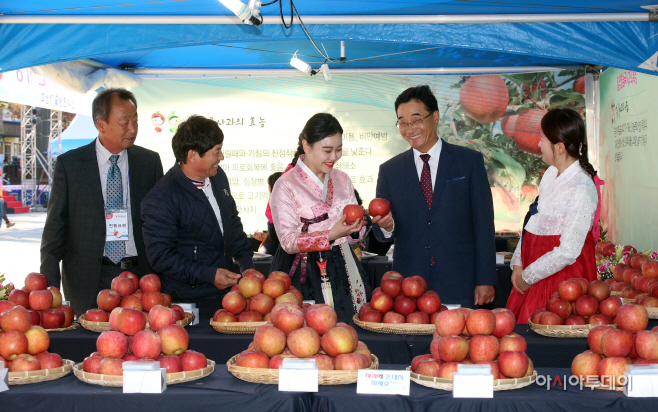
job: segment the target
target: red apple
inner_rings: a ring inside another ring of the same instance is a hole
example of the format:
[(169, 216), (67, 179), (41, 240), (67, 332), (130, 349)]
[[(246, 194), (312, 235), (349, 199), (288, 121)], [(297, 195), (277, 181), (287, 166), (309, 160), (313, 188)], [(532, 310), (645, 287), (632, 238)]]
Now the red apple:
[(372, 217), (381, 216), (386, 216), (390, 211), (390, 203), (388, 200), (380, 198), (374, 198), (369, 204), (368, 208), (368, 212)]
[(247, 303), (240, 293), (235, 291), (231, 291), (224, 296), (222, 300), (222, 307), (235, 315), (238, 315), (246, 309)]
[(494, 330), (493, 335), (500, 338), (513, 332), (514, 328), (516, 325), (516, 320), (515, 316), (513, 312), (507, 309), (500, 308), (492, 309), (492, 312), (495, 316), (496, 321), (496, 325)]
[(16, 356), (22, 354), (27, 353), (29, 344), (28, 339), (24, 333), (16, 330), (11, 330), (0, 334), (0, 356), (8, 360), (13, 361)]
[(641, 358), (651, 360), (658, 360), (658, 333), (652, 331), (644, 330), (637, 332), (635, 338), (635, 342), (634, 346), (637, 352), (637, 355)]
[(394, 300), (394, 308), (395, 312), (399, 313), (406, 317), (408, 315), (416, 310), (416, 302), (413, 300), (407, 297), (400, 293)]
[(115, 331), (103, 331), (97, 339), (96, 344), (97, 350), (103, 358), (113, 357), (116, 358), (122, 358), (126, 353), (128, 349), (128, 339), (123, 333)]
[(139, 279), (139, 289), (144, 293), (151, 291), (154, 292), (161, 292), (161, 282), (159, 277), (155, 274), (149, 274)]
[(142, 306), (144, 311), (148, 312), (154, 307), (158, 305), (164, 306), (164, 296), (161, 292), (155, 291), (144, 291), (141, 300)]
[(558, 287), (558, 291), (560, 298), (569, 301), (576, 301), (582, 294), (582, 287), (579, 283), (574, 280), (567, 280), (560, 283)]
[(146, 328), (136, 333), (133, 338), (130, 346), (133, 354), (139, 358), (148, 357), (146, 358), (156, 359), (162, 351), (162, 341), (159, 335), (155, 332)]
[(183, 367), (182, 362), (180, 357), (175, 355), (159, 355), (155, 360), (159, 361), (161, 368), (166, 368), (168, 374), (172, 373), (183, 372)]
[(602, 358), (600, 354), (588, 350), (580, 354), (575, 357), (572, 363), (571, 370), (573, 375), (578, 377), (580, 381), (585, 381), (588, 376), (598, 376), (598, 367), (599, 363)]
[(598, 311), (599, 301), (593, 296), (588, 295), (584, 295), (579, 298), (576, 302), (576, 307), (577, 311), (580, 316), (590, 316), (594, 314)]
[(189, 336), (186, 330), (182, 326), (175, 324), (165, 326), (157, 332), (161, 339), (162, 343), (162, 352), (166, 355), (179, 355), (185, 351), (186, 351), (189, 345)]
[(51, 369), (58, 368), (63, 366), (63, 361), (60, 355), (54, 353), (42, 352), (35, 356), (39, 362), (42, 369)]
[(422, 354), (424, 355), (419, 355), (413, 358), (411, 364), (411, 371), (413, 372), (417, 372), (416, 367), (419, 362), (424, 359), (434, 359), (432, 355), (433, 354)]
[[(145, 329), (147, 321), (147, 317), (145, 313), (131, 308), (123, 308), (117, 316), (116, 322), (118, 331), (131, 336)], [(155, 325), (151, 324), (151, 329), (156, 331), (159, 329), (153, 329)], [(148, 317), (151, 317), (150, 313)]]
[(307, 325), (315, 330), (318, 334), (322, 335), (332, 328), (336, 326), (337, 320), (337, 315), (334, 309), (329, 306), (314, 305), (309, 307), (306, 313), (305, 318)]
[(99, 364), (99, 373), (105, 375), (112, 375), (121, 376), (123, 371), (122, 372), (122, 367), (123, 359), (117, 358), (111, 357), (113, 358), (104, 358)]
[(261, 284), (262, 285), (266, 279), (264, 275), (260, 272), (254, 268), (250, 268), (250, 269), (245, 270), (243, 274), (243, 278), (255, 278), (259, 280)]
[(594, 296), (599, 302), (601, 302), (606, 299), (610, 296), (610, 287), (604, 281), (598, 280), (593, 280), (588, 287), (588, 295)]
[(201, 369), (207, 367), (207, 359), (205, 355), (199, 352), (188, 350), (180, 354), (180, 356), (183, 368), (183, 371), (189, 371)]
[(428, 291), (419, 297), (417, 301), (417, 306), (419, 310), (430, 315), (434, 313), (439, 311), (441, 307), (441, 301), (438, 294)]
[(269, 278), (263, 283), (262, 288), (262, 293), (274, 299), (275, 299), (285, 293), (287, 289), (286, 283), (281, 279), (273, 278)]
[(243, 311), (238, 317), (238, 322), (262, 322), (263, 318), (261, 314), (255, 311)]
[(430, 318), (428, 314), (424, 312), (415, 312), (406, 316), (405, 323), (416, 324), (430, 324)]
[[(566, 300), (558, 298), (550, 298), (546, 305), (546, 310), (547, 310), (556, 314), (562, 319), (566, 319), (571, 313), (571, 307), (570, 303)], [(579, 298), (578, 299), (582, 298), (582, 296)]]
[(523, 336), (513, 333), (512, 334), (504, 336), (500, 338), (500, 353), (507, 351), (518, 352), (526, 352), (527, 348), (527, 344)]
[(370, 303), (372, 308), (379, 311), (383, 314), (389, 311), (393, 308), (393, 298), (384, 292), (381, 292), (372, 296)]
[(314, 359), (316, 360), (316, 364), (319, 370), (334, 370), (335, 368), (334, 363), (334, 359), (327, 355), (320, 354), (307, 357), (306, 359)]
[(412, 276), (403, 280), (401, 286), (402, 292), (406, 297), (411, 298), (417, 298), (427, 291), (427, 285), (426, 280), (419, 276)]
[(524, 376), (528, 368), (529, 360), (525, 352), (513, 351), (507, 351), (500, 353), (498, 360), (500, 371), (503, 375), (509, 378), (519, 378)]
[(464, 360), (468, 354), (469, 348), (469, 342), (461, 336), (445, 336), (440, 338), (437, 349), (440, 359), (445, 362), (460, 362)]
[[(492, 335), (476, 335), (471, 338), (468, 344), (469, 348), (468, 355), (473, 362), (488, 361), (494, 361), (498, 356), (501, 346), (498, 340), (498, 338)], [(506, 338), (502, 338), (501, 342)]]
[(291, 303), (297, 306), (300, 306), (302, 302), (299, 300), (298, 296), (290, 291), (280, 296), (275, 299), (275, 305), (281, 303)]
[(599, 326), (590, 330), (588, 337), (588, 345), (592, 351), (598, 354), (603, 354), (602, 343), (602, 338), (604, 333), (613, 328), (609, 326)]
[(65, 316), (64, 312), (59, 309), (47, 309), (41, 312), (41, 325), (46, 329), (55, 329), (63, 327), (65, 320)]
[(296, 356), (302, 358), (315, 355), (319, 352), (321, 343), (320, 335), (313, 328), (307, 327), (303, 327), (292, 331), (288, 334), (286, 343), (289, 350)]
[(605, 325), (614, 324), (613, 320), (609, 316), (602, 314), (598, 313), (593, 315), (592, 315), (587, 319), (587, 323), (589, 324), (600, 325)]
[(599, 362), (598, 371), (599, 378), (602, 384), (606, 386), (613, 386), (611, 385), (620, 386), (623, 382), (623, 374), (627, 365), (631, 364), (630, 359), (623, 357), (611, 357), (607, 358), (604, 358)]
[(132, 308), (140, 311), (144, 310), (141, 302), (141, 298), (139, 298), (133, 295), (125, 295), (127, 296), (123, 296), (120, 305), (122, 307)]
[[(253, 341), (256, 349), (267, 354), (270, 357), (280, 354), (286, 347), (286, 335), (282, 331), (271, 325), (263, 325), (256, 330)], [(319, 345), (319, 336), (318, 338), (318, 347)]]
[(393, 298), (397, 297), (401, 293), (402, 281), (399, 279), (393, 277), (389, 277), (385, 279), (382, 279), (381, 284), (381, 291)]
[(393, 311), (390, 311), (385, 314), (384, 314), (382, 322), (385, 323), (406, 323), (406, 319), (403, 315)]
[(622, 305), (621, 299), (617, 296), (611, 296), (600, 303), (599, 308), (600, 313), (608, 316), (612, 318), (617, 317), (618, 310)]
[(564, 320), (564, 325), (583, 325), (587, 324), (587, 322), (584, 317), (578, 315), (574, 315), (572, 314)]
[(440, 336), (459, 335), (465, 328), (466, 322), (463, 313), (457, 309), (444, 311), (438, 315), (435, 323), (437, 332)]
[(617, 322), (620, 328), (635, 333), (645, 329), (648, 325), (648, 314), (646, 308), (640, 305), (632, 304), (625, 304), (619, 308), (617, 316)]
[(470, 336), (479, 335), (490, 335), (494, 332), (496, 325), (496, 317), (492, 311), (485, 309), (479, 309), (473, 311), (466, 320), (466, 327)]
[(41, 369), (41, 366), (37, 358), (31, 355), (25, 353), (18, 355), (13, 359), (9, 368), (9, 372), (22, 372), (35, 371)]
[(31, 317), (27, 309), (22, 306), (14, 306), (2, 312), (2, 316), (0, 316), (0, 328), (5, 331), (18, 331), (23, 333), (30, 329), (31, 325)]
[(218, 322), (237, 322), (238, 318), (233, 314), (225, 309), (220, 309), (215, 312), (215, 313), (213, 317), (213, 321)]
[(335, 370), (355, 370), (364, 369), (368, 367), (371, 361), (364, 355), (360, 353), (349, 353), (347, 354), (341, 354), (337, 356), (334, 361), (334, 366)]
[(8, 297), (8, 301), (21, 306), (28, 308), (29, 306), (29, 293), (19, 289), (15, 289), (11, 291)]
[(540, 318), (542, 314), (546, 312), (545, 310), (538, 310), (534, 311), (529, 320), (533, 323), (537, 324), (540, 322)]
[(363, 219), (364, 215), (364, 211), (362, 206), (358, 205), (348, 205), (343, 208), (343, 213), (346, 217), (345, 222), (346, 224), (350, 225), (354, 223), (359, 220)]
[(279, 271), (274, 271), (268, 275), (268, 279), (278, 279), (283, 280), (286, 285), (286, 290), (288, 290), (291, 286), (291, 279), (289, 275), (287, 273)]
[(67, 305), (61, 305), (58, 309), (65, 313), (65, 321), (63, 327), (65, 328), (71, 326), (74, 320), (75, 314), (73, 310)]
[(256, 368), (267, 369), (269, 365), (269, 360), (266, 354), (262, 352), (256, 352), (244, 351), (239, 354), (236, 360), (236, 366), (251, 368)]
[(119, 314), (124, 308), (118, 307), (111, 311), (109, 317), (110, 329), (116, 331), (118, 331), (117, 322), (117, 317)]
[(601, 340), (601, 346), (603, 353), (606, 357), (624, 357), (628, 356), (633, 348), (634, 338), (631, 332), (621, 329), (617, 329), (611, 328), (603, 333)]
[(53, 295), (50, 291), (46, 290), (35, 290), (29, 293), (28, 299), (30, 308), (34, 310), (42, 310), (49, 309), (53, 302)]
[(97, 355), (95, 356), (86, 357), (83, 362), (83, 371), (89, 373), (94, 373), (99, 374), (99, 367), (100, 363), (103, 359), (101, 356)]
[(563, 321), (561, 317), (554, 313), (549, 311), (545, 311), (547, 312), (542, 313), (540, 318), (539, 320), (539, 324), (550, 325), (562, 325)]
[(39, 312), (34, 310), (28, 309), (29, 315), (30, 313), (31, 323), (33, 325), (40, 325), (41, 321), (41, 316)]
[(48, 286), (47, 277), (39, 273), (32, 272), (27, 275), (25, 279), (25, 287), (27, 288), (27, 292), (30, 293), (37, 290), (46, 290)]
[(330, 356), (335, 357), (341, 354), (349, 353), (354, 351), (358, 344), (358, 338), (356, 341), (351, 331), (343, 327), (337, 326), (327, 331), (321, 338), (321, 348)]
[(262, 292), (262, 286), (263, 284), (261, 280), (257, 278), (252, 277), (250, 278), (244, 278), (240, 279), (240, 281), (238, 285), (240, 294), (246, 299), (250, 298)]
[(118, 307), (121, 301), (121, 295), (117, 292), (110, 289), (106, 289), (99, 292), (97, 296), (97, 304), (98, 308), (104, 310), (108, 312), (112, 311), (114, 308)]
[(100, 322), (109, 322), (109, 317), (108, 313), (100, 309), (90, 309), (85, 312), (85, 320), (89, 321)]
[(423, 359), (419, 359), (415, 367), (412, 367), (412, 371), (421, 375), (425, 376), (438, 377), (440, 368), (442, 364), (441, 360), (437, 360), (432, 358), (425, 358)]
[(443, 362), (440, 367), (438, 372), (439, 376), (437, 377), (447, 379), (452, 379), (453, 377), (453, 373), (457, 372), (458, 367), (458, 363), (456, 362)]

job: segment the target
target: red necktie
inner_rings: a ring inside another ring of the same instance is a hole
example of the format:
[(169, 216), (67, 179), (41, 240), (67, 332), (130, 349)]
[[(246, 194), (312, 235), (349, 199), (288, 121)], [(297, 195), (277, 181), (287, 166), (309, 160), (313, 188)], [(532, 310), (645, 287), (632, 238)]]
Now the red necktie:
[[(431, 178), (431, 174), (428, 162), (431, 156), (427, 154), (421, 154), (420, 157), (424, 163), (423, 168), (421, 174), (420, 182), (421, 186), (428, 208), (431, 208), (433, 193)], [(432, 253), (431, 258), (431, 266), (434, 266), (435, 264)]]

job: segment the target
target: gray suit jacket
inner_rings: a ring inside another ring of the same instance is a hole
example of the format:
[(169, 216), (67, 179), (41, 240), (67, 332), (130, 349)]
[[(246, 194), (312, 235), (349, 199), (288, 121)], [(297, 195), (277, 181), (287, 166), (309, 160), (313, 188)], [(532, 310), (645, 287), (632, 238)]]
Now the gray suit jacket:
[[(41, 273), (47, 277), (49, 285), (59, 287), (61, 280), (66, 298), (78, 317), (92, 306), (99, 283), (101, 267), (100, 261), (104, 254), (105, 236), (104, 203), (94, 141), (89, 144), (63, 154), (57, 158), (50, 198), (48, 204), (48, 212), (41, 242)], [(128, 149), (130, 197), (131, 201), (132, 229), (139, 259), (139, 266), (131, 269), (140, 277), (151, 272), (146, 256), (142, 233), (141, 201), (148, 192), (163, 175), (163, 170), (159, 155), (155, 152), (136, 146)], [(62, 274), (59, 266), (62, 261)]]

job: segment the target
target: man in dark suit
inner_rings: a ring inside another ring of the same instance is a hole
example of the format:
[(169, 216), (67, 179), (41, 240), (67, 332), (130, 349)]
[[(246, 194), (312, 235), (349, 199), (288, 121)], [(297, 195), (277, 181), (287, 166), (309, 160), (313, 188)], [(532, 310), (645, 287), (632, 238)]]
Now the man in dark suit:
[(170, 294), (174, 301), (196, 303), (201, 318), (208, 319), (220, 308), (224, 294), (240, 279), (241, 275), (230, 271), (234, 258), (242, 272), (253, 267), (253, 252), (240, 220), (235, 202), (231, 195), (228, 179), (218, 163), (224, 159), (222, 151), (223, 133), (215, 121), (199, 116), (192, 116), (179, 126), (172, 140), (172, 146), (177, 162), (146, 196), (142, 202), (143, 233), (149, 262), (161, 278), (163, 291)]
[(390, 241), (395, 238), (393, 268), (405, 277), (419, 275), (427, 281), (429, 289), (437, 291), (444, 303), (461, 304), (463, 308), (492, 302), (494, 298), (495, 270), (495, 238), (493, 202), (482, 155), (475, 151), (448, 143), (438, 138), (437, 127), (439, 120), (438, 104), (428, 85), (407, 88), (396, 100), (395, 106), (400, 134), (412, 146), (409, 150), (394, 157), (380, 166), (376, 195), (391, 202), (391, 213), (383, 218), (375, 217), (373, 229), (379, 241)]
[[(41, 243), (41, 271), (48, 279), (49, 285), (60, 287), (61, 280), (65, 296), (78, 316), (95, 305), (97, 293), (101, 290), (110, 288), (111, 280), (124, 271), (132, 271), (140, 277), (151, 272), (145, 254), (140, 213), (140, 204), (143, 198), (162, 176), (163, 171), (159, 155), (152, 151), (134, 145), (138, 129), (136, 99), (132, 93), (123, 89), (108, 89), (98, 94), (92, 105), (92, 116), (99, 135), (94, 142), (58, 156), (56, 164), (46, 220)], [(113, 241), (108, 241), (107, 218), (112, 210), (122, 210), (126, 219), (116, 224), (126, 225), (125, 233)], [(117, 209), (111, 209), (112, 203), (117, 203)], [(62, 264), (62, 271), (60, 276), (60, 260)]]

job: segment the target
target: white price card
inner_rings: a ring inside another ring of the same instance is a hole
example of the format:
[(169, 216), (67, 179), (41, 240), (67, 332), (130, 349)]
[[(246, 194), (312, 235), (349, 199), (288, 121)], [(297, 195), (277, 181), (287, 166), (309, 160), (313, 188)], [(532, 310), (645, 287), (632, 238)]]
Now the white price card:
[(284, 392), (318, 392), (318, 387), (319, 373), (315, 359), (308, 359), (286, 358), (279, 368), (279, 375), (278, 390)]
[(482, 365), (478, 364), (472, 365), (467, 365), (459, 364), (457, 372), (453, 373), (453, 391), (452, 389), (453, 398), (493, 398), (493, 377), (490, 365)]
[(357, 394), (377, 394), (400, 395), (409, 395), (410, 387), (410, 371), (400, 370), (380, 370), (362, 369), (358, 371), (357, 390)]
[(626, 379), (626, 383), (624, 386), (624, 394), (629, 397), (658, 397), (658, 365), (654, 364), (649, 365), (627, 365), (622, 377)]

